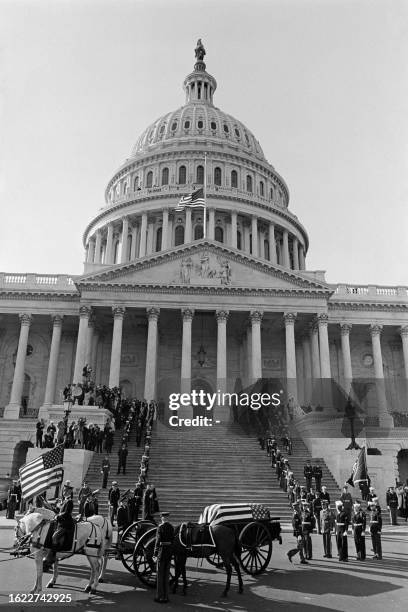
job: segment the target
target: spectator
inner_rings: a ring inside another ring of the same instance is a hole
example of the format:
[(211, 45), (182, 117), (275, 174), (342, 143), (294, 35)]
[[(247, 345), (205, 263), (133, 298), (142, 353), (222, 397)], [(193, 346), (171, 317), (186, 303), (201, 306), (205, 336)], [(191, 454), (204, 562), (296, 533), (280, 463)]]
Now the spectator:
[(113, 481), (108, 493), (108, 498), (110, 510), (110, 517), (111, 523), (113, 526), (117, 513), (120, 496), (120, 490), (117, 481)]
[(110, 469), (110, 462), (108, 457), (106, 456), (102, 463), (101, 469), (101, 473), (103, 476), (102, 484), (102, 488), (106, 489), (107, 487), (107, 483), (109, 475)]
[(126, 466), (128, 451), (126, 444), (122, 444), (122, 445), (118, 452), (118, 465), (117, 474), (120, 474), (121, 469), (123, 470), (123, 474), (126, 474)]
[(42, 419), (38, 421), (36, 425), (36, 447), (38, 447), (42, 448), (43, 445), (42, 440), (44, 427), (44, 423)]

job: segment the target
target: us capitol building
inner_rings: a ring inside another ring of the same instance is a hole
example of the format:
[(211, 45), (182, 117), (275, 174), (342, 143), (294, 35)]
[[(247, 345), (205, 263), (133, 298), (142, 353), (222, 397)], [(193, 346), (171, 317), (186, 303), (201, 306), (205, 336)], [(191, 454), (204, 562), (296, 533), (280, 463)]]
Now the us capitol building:
[[(328, 285), (323, 272), (307, 269), (308, 233), (289, 205), (289, 189), (284, 179), (266, 159), (258, 140), (242, 122), (214, 106), (217, 82), (206, 70), (205, 52), (199, 40), (193, 71), (183, 80), (184, 104), (174, 111), (166, 113), (148, 126), (106, 186), (104, 204), (84, 229), (85, 260), (83, 274), (77, 276), (4, 272), (0, 274), (0, 386), (1, 426), (0, 468), (2, 475), (15, 470), (23, 460), (21, 446), (35, 442), (35, 424), (38, 412), (46, 418), (62, 400), (61, 391), (68, 382), (81, 382), (84, 363), (91, 365), (96, 383), (122, 387), (125, 395), (157, 400), (179, 390), (240, 391), (262, 377), (291, 381), (296, 424), (311, 452), (324, 457), (338, 480), (343, 479), (344, 451), (347, 440), (338, 436), (338, 419), (329, 405), (316, 409), (312, 396), (315, 380), (332, 380), (348, 394), (352, 380), (370, 381), (360, 404), (367, 417), (359, 441), (376, 451), (368, 455), (370, 476), (381, 487), (408, 476), (407, 382), (408, 374), (408, 289), (404, 286)], [(206, 184), (206, 234), (203, 207), (174, 211), (181, 197)]]

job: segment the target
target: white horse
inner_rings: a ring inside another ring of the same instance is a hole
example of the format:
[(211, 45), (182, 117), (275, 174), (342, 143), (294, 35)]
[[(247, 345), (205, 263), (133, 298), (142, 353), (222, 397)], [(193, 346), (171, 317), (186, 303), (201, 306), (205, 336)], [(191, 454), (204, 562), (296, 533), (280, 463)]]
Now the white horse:
[[(58, 575), (58, 561), (79, 553), (86, 555), (91, 568), (90, 579), (84, 591), (95, 595), (98, 582), (102, 582), (107, 562), (108, 551), (112, 541), (112, 527), (108, 520), (99, 515), (94, 515), (86, 520), (76, 524), (75, 528), (73, 545), (70, 551), (57, 552), (54, 564), (53, 576), (47, 584), (47, 588), (52, 588), (56, 583)], [(29, 512), (21, 518), (15, 529), (17, 543), (28, 536), (31, 547), (35, 549), (33, 553), (36, 565), (37, 575), (35, 584), (31, 592), (36, 593), (42, 591), (43, 559), (50, 549), (44, 547), (51, 521), (56, 517), (55, 513), (45, 508), (39, 508), (34, 511)]]

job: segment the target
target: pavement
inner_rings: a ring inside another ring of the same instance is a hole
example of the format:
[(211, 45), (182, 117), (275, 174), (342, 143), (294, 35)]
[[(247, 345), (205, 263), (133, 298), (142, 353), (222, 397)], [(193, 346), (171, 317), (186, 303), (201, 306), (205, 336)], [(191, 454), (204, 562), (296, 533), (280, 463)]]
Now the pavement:
[[(350, 558), (349, 563), (341, 563), (336, 559), (323, 559), (322, 536), (312, 535), (314, 559), (307, 565), (300, 565), (297, 557), (290, 564), (286, 556), (287, 551), (296, 544), (291, 534), (284, 533), (282, 547), (274, 541), (272, 558), (266, 571), (257, 577), (243, 574), (244, 591), (242, 595), (238, 593), (236, 576), (233, 574), (229, 596), (223, 599), (221, 595), (225, 582), (225, 573), (203, 562), (192, 561), (187, 564), (188, 589), (187, 595), (171, 594), (169, 604), (158, 604), (153, 601), (154, 591), (146, 587), (123, 567), (120, 561), (109, 561), (105, 582), (99, 585), (97, 595), (91, 596), (83, 592), (89, 575), (89, 567), (85, 557), (77, 555), (61, 562), (57, 587), (53, 589), (45, 588), (51, 574), (44, 574), (43, 584), (44, 594), (71, 594), (72, 603), (10, 604), (10, 594), (29, 593), (34, 583), (35, 569), (33, 560), (29, 558), (15, 559), (8, 554), (14, 537), (9, 521), (6, 528), (0, 529), (0, 612), (5, 610), (25, 612), (32, 608), (44, 611), (52, 607), (81, 610), (88, 612), (107, 611), (123, 612), (137, 609), (146, 612), (165, 610), (188, 612), (358, 612), (366, 609), (370, 612), (399, 612), (405, 609), (408, 596), (408, 530), (404, 524), (402, 533), (383, 532), (383, 560), (373, 560), (370, 539), (366, 538), (368, 559), (364, 562), (357, 561), (352, 537), (348, 538)], [(7, 521), (2, 517), (1, 522)]]

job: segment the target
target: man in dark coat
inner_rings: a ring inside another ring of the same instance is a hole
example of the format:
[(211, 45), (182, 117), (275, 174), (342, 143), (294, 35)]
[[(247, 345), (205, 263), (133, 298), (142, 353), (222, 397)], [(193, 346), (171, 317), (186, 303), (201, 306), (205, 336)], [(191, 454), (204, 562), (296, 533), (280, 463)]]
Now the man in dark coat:
[(311, 534), (315, 526), (315, 519), (311, 511), (309, 503), (303, 504), (303, 509), (301, 513), (302, 529), (303, 536), (305, 548), (305, 555), (307, 560), (312, 560), (312, 545)]
[(316, 465), (312, 467), (313, 472), (313, 476), (315, 480), (315, 486), (316, 492), (320, 492), (321, 490), (322, 470), (319, 460), (316, 460)]
[(67, 497), (67, 496), (73, 499), (74, 491), (73, 485), (72, 487), (70, 481), (71, 480), (66, 480), (61, 493), (63, 499)]
[(128, 509), (125, 505), (123, 500), (119, 500), (119, 505), (117, 511), (117, 517), (118, 535), (122, 534), (125, 529), (129, 526)]
[(114, 525), (114, 521), (117, 514), (118, 507), (120, 496), (120, 490), (117, 481), (113, 481), (108, 493), (108, 498), (110, 509), (110, 518), (112, 525)]
[(302, 524), (302, 519), (300, 511), (300, 503), (296, 503), (292, 505), (294, 510), (292, 520), (293, 534), (297, 541), (297, 547), (288, 551), (287, 555), (290, 562), (292, 563), (292, 559), (298, 552), (301, 560), (300, 564), (307, 564), (304, 554), (304, 548), (305, 544), (303, 535)]
[(348, 513), (344, 509), (342, 501), (338, 500), (336, 503), (337, 512), (336, 517), (336, 539), (337, 547), (338, 551), (339, 561), (348, 561), (348, 549), (347, 534), (349, 523)]
[(78, 495), (79, 513), (81, 517), (81, 519), (84, 513), (84, 505), (87, 499), (92, 492), (86, 481), (83, 481), (83, 483)]
[(374, 498), (369, 504), (369, 508), (371, 513), (370, 522), (370, 531), (372, 543), (373, 550), (374, 554), (373, 559), (382, 560), (382, 547), (381, 538), (382, 524), (381, 509), (378, 503), (378, 499)]
[(101, 471), (102, 476), (103, 474), (102, 487), (102, 488), (106, 489), (110, 470), (110, 462), (108, 457), (106, 456), (102, 462)]
[(318, 534), (321, 534), (321, 520), (322, 502), (320, 494), (320, 492), (316, 492), (315, 498), (312, 503), (312, 508), (313, 514), (315, 518)]
[(363, 511), (359, 502), (355, 502), (354, 507), (354, 512), (352, 520), (352, 525), (357, 559), (362, 561), (366, 559), (365, 533), (366, 527), (366, 515), (364, 511)]
[(15, 512), (18, 511), (20, 503), (21, 495), (21, 489), (18, 484), (18, 480), (13, 480), (13, 481), (8, 490), (6, 518), (10, 519), (14, 519)]
[(341, 495), (340, 499), (342, 503), (344, 511), (347, 513), (348, 519), (348, 524), (352, 523), (351, 522), (353, 503), (352, 497), (348, 490), (348, 486), (344, 485), (342, 494)]
[(310, 491), (312, 484), (313, 469), (309, 459), (304, 466), (304, 475), (306, 482), (306, 487), (307, 491)]
[(42, 448), (42, 439), (44, 427), (43, 423), (39, 420), (36, 425), (36, 447), (38, 447)]
[(335, 525), (335, 516), (333, 510), (331, 510), (327, 501), (328, 500), (322, 500), (322, 509), (320, 517), (321, 521), (321, 527), (323, 536), (324, 558), (332, 558), (332, 551), (331, 534), (334, 529)]
[(327, 501), (329, 507), (330, 505), (331, 500), (330, 499), (330, 495), (327, 491), (327, 487), (323, 485), (321, 488), (321, 491), (320, 496), (323, 503), (323, 500)]
[(123, 474), (126, 474), (126, 466), (128, 451), (126, 444), (122, 444), (122, 445), (118, 452), (118, 467), (117, 474), (120, 474), (121, 469), (123, 470)]
[(174, 533), (174, 528), (168, 520), (168, 511), (161, 513), (161, 523), (157, 528), (154, 550), (154, 555), (157, 559), (157, 581), (155, 602), (166, 603), (170, 600), (168, 598), (169, 586), (170, 568), (173, 551)]
[(67, 547), (70, 543), (70, 539), (73, 534), (75, 526), (75, 523), (72, 517), (73, 505), (73, 501), (68, 494), (63, 501), (60, 508), (59, 513), (56, 517), (57, 528), (52, 538), (53, 544), (57, 550), (61, 550)]
[(386, 504), (390, 514), (390, 519), (391, 525), (397, 525), (398, 500), (398, 496), (393, 485), (388, 490), (386, 496)]

